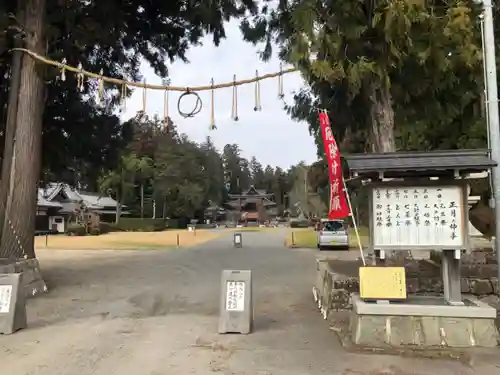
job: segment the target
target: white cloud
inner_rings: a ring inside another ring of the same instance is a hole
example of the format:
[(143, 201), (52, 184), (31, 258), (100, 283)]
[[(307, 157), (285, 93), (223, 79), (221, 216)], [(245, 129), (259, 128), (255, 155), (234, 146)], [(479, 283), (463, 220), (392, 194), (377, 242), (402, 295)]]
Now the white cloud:
[[(237, 143), (243, 151), (243, 156), (248, 158), (255, 155), (261, 163), (275, 165), (286, 168), (302, 160), (310, 163), (316, 160), (316, 149), (313, 139), (309, 134), (307, 124), (292, 121), (283, 108), (283, 102), (278, 97), (278, 78), (261, 81), (260, 87), (262, 112), (255, 112), (254, 84), (238, 86), (238, 109), (239, 121), (235, 122), (231, 118), (232, 88), (215, 90), (215, 116), (216, 130), (209, 130), (211, 105), (211, 91), (200, 92), (203, 103), (202, 111), (194, 117), (186, 119), (179, 115), (177, 109), (178, 92), (169, 92), (169, 114), (177, 126), (180, 132), (188, 134), (191, 139), (201, 142), (208, 136), (212, 137), (217, 147), (221, 148), (228, 143)], [(262, 74), (279, 71), (279, 60), (275, 58), (266, 63), (260, 61), (257, 47), (243, 41), (237, 23), (233, 22), (227, 25), (227, 39), (223, 40), (218, 48), (213, 45), (210, 37), (206, 38), (204, 45), (192, 48), (187, 56), (191, 63), (176, 62), (169, 67), (171, 84), (175, 86), (198, 86), (209, 85), (212, 77), (216, 83), (231, 82), (235, 73), (238, 80), (254, 77), (256, 68)], [(146, 112), (150, 115), (157, 113), (162, 117), (164, 109), (163, 91), (148, 90), (146, 94)], [(284, 75), (284, 100), (289, 104), (293, 103), (293, 92), (299, 90), (304, 84), (298, 72)], [(137, 88), (128, 101), (126, 111), (121, 118), (126, 119), (134, 115), (143, 105), (143, 90)], [(142, 72), (147, 82), (161, 84), (161, 80), (148, 65), (144, 64)], [(182, 110), (191, 111), (195, 99), (191, 97), (182, 102)]]

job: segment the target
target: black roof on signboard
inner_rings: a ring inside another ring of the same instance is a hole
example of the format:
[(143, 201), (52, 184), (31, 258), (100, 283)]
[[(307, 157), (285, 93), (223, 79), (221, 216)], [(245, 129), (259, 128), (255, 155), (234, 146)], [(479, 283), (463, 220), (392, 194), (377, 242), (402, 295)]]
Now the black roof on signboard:
[(351, 174), (366, 175), (382, 172), (389, 174), (407, 175), (418, 174), (422, 175), (437, 172), (443, 173), (448, 171), (471, 172), (479, 172), (487, 170), (498, 164), (490, 158), (488, 150), (438, 150), (433, 151), (378, 153), (370, 153), (345, 155), (344, 158)]

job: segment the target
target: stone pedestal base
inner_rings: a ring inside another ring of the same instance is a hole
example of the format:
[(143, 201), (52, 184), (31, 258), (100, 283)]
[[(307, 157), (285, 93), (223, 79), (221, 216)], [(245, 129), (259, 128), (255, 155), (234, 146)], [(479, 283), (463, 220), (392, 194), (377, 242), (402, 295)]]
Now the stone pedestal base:
[(47, 287), (42, 277), (38, 260), (36, 259), (20, 259), (16, 260), (6, 259), (0, 259), (0, 274), (22, 273), (21, 287), (27, 297), (32, 297), (48, 291)]
[(460, 348), (467, 347), (497, 347), (499, 335), (495, 324), (496, 310), (489, 306), (472, 298), (464, 300), (465, 306), (454, 306), (446, 305), (431, 297), (420, 297), (406, 303), (385, 304), (367, 303), (360, 300), (358, 295), (353, 295), (353, 309), (350, 324), (352, 342), (358, 345), (373, 347), (399, 347), (404, 346)]

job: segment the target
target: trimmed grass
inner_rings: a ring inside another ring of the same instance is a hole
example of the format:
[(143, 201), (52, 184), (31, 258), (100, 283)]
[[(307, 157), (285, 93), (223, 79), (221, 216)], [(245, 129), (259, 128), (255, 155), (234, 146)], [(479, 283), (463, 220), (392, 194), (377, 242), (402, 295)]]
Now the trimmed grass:
[(178, 236), (180, 247), (188, 247), (200, 244), (219, 237), (219, 235), (211, 231), (205, 230), (197, 230), (195, 234), (186, 230), (169, 230), (158, 232), (116, 232), (95, 236), (72, 236), (60, 235), (48, 236), (46, 246), (46, 236), (35, 236), (35, 249), (103, 249), (143, 249), (166, 248), (177, 247), (177, 238)]
[[(295, 228), (290, 230), (285, 241), (285, 247), (310, 248), (316, 248), (317, 232), (310, 228)], [(368, 229), (363, 227), (357, 229), (360, 236), (360, 240), (363, 247), (367, 247), (369, 238), (368, 235)], [(355, 232), (353, 228), (349, 228), (348, 232), (349, 234), (349, 244), (350, 248), (357, 248), (358, 246), (357, 240)], [(293, 234), (293, 240), (292, 237), (292, 232)]]

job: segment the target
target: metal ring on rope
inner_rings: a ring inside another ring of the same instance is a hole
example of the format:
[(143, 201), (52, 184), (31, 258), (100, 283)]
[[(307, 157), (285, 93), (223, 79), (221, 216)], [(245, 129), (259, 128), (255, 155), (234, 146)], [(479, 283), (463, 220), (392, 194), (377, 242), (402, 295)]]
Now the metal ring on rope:
[[(198, 93), (191, 91), (190, 91), (189, 87), (185, 92), (180, 95), (178, 101), (177, 105), (178, 109), (178, 113), (183, 117), (185, 118), (189, 118), (193, 117), (199, 113), (201, 112), (203, 104), (201, 99)], [(190, 95), (194, 95), (196, 98), (196, 102), (192, 111), (190, 112), (183, 112), (180, 107), (181, 102), (183, 98)]]

